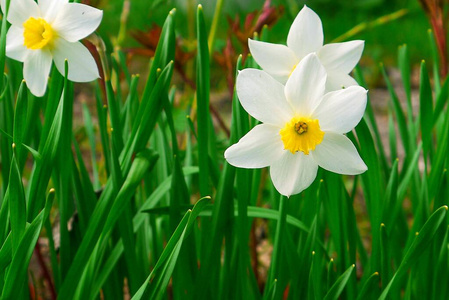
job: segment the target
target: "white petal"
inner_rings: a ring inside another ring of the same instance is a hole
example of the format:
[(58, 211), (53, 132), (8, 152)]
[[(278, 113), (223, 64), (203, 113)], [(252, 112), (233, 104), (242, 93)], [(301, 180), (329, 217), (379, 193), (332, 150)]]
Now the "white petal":
[(262, 69), (267, 72), (282, 83), (286, 82), (293, 69), (298, 62), (298, 61), (293, 51), (284, 45), (275, 44), (269, 43), (248, 39), (248, 43), (251, 54)]
[(326, 92), (329, 92), (338, 90), (352, 86), (358, 86), (358, 83), (349, 75), (344, 73), (328, 72), (327, 75), (326, 88)]
[(285, 94), (287, 98), (293, 106), (297, 114), (301, 116), (309, 116), (318, 104), (325, 91), (326, 75), (326, 71), (315, 54), (309, 54), (299, 63), (288, 80), (285, 86)]
[(30, 52), (25, 61), (23, 71), (24, 78), (28, 87), (32, 93), (36, 96), (40, 97), (44, 95), (46, 90), (48, 78), (52, 62), (52, 57), (50, 51), (40, 49), (42, 50), (35, 50)]
[(69, 2), (68, 0), (38, 0), (39, 7), (40, 7), (43, 18), (49, 23), (52, 23), (55, 19), (61, 9), (63, 5)]
[(321, 130), (325, 132), (330, 131), (343, 134), (352, 130), (360, 121), (363, 116), (366, 107), (367, 97), (367, 91), (363, 88), (359, 86), (351, 86), (351, 87), (328, 93), (324, 96), (321, 102), (312, 115), (314, 118), (318, 119)]
[(16, 26), (12, 25), (7, 33), (6, 42), (6, 55), (11, 58), (19, 61), (24, 62), (27, 56), (30, 51), (24, 44), (23, 28), (20, 28)]
[(265, 72), (257, 69), (246, 69), (238, 73), (236, 87), (238, 96), (243, 107), (253, 117), (262, 122), (280, 126), (282, 126), (293, 117), (293, 109), (287, 101), (284, 94), (284, 86)]
[(68, 59), (68, 68), (69, 70), (68, 79), (75, 82), (88, 82), (99, 78), (98, 68), (94, 59), (86, 47), (79, 42), (72, 43), (68, 42), (61, 38), (54, 41), (53, 57), (54, 57), (55, 64), (59, 72), (64, 75), (65, 71), (65, 60)]
[[(22, 28), (24, 22), (31, 17), (38, 18), (41, 16), (40, 10), (36, 2), (32, 0), (11, 0), (8, 14), (7, 19), (11, 24)], [(3, 2), (1, 6), (5, 5)]]
[(273, 184), (280, 194), (288, 196), (299, 193), (311, 185), (316, 177), (318, 166), (317, 164), (310, 155), (305, 155), (301, 152), (294, 154), (285, 150), (283, 155), (280, 159), (270, 166), (270, 173)]
[(316, 13), (305, 5), (304, 6), (295, 19), (288, 33), (287, 44), (295, 53), (298, 59), (301, 59), (310, 53), (318, 51), (323, 46), (323, 32), (321, 20)]
[(355, 147), (347, 137), (341, 134), (329, 132), (325, 132), (323, 140), (320, 144), (316, 146), (315, 150), (311, 152), (313, 159), (317, 162), (319, 166), (329, 171), (334, 172), (339, 174), (354, 175), (362, 173), (366, 171), (367, 167), (359, 155)]
[(69, 4), (62, 5), (53, 23), (51, 24), (54, 30), (58, 32), (59, 36), (70, 42), (75, 42), (86, 37), (96, 30), (101, 21), (103, 13), (102, 11), (84, 4), (72, 3), (67, 3)]
[(348, 74), (357, 64), (361, 57), (363, 51), (364, 45), (364, 41), (360, 40), (351, 41), (342, 43), (326, 44), (319, 50), (317, 54), (320, 60), (325, 67), (328, 72), (338, 72)]
[(262, 168), (270, 165), (281, 157), (284, 151), (283, 148), (283, 143), (279, 134), (279, 128), (271, 125), (261, 124), (256, 126), (243, 137), (239, 141), (238, 143), (233, 145), (226, 150), (224, 154), (226, 160), (233, 166), (244, 168)]

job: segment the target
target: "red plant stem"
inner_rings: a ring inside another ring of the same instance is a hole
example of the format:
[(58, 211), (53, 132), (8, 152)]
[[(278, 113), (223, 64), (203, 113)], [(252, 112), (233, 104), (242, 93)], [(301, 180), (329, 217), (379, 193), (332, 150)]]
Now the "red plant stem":
[(440, 56), (440, 60), (441, 74), (443, 78), (447, 76), (448, 70), (447, 45), (446, 35), (446, 31), (445, 29), (443, 20), (441, 16), (432, 16), (430, 19), (431, 24), (433, 29), (436, 41), (438, 50)]
[(219, 114), (216, 110), (214, 106), (211, 103), (209, 106), (210, 111), (217, 121), (221, 129), (224, 131), (228, 138), (230, 137), (230, 131), (227, 127), (225, 123)]
[(37, 259), (42, 271), (44, 279), (47, 281), (49, 290), (51, 295), (51, 299), (55, 300), (58, 298), (57, 297), (54, 285), (53, 286), (52, 278), (43, 258), (40, 247), (38, 242), (35, 247), (35, 252)]
[(102, 63), (101, 64), (101, 59), (97, 49), (95, 45), (86, 39), (84, 42), (86, 47), (92, 55), (96, 63), (99, 72), (100, 78), (98, 78), (99, 84), (102, 94), (102, 99), (104, 99), (103, 104), (107, 106), (107, 100), (105, 82), (105, 76)]

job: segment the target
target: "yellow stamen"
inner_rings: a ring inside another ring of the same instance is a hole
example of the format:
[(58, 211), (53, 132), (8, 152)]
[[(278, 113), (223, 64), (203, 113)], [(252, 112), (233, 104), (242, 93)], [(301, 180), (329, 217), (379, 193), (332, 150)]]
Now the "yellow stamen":
[(290, 77), (295, 69), (296, 69), (297, 65), (296, 63), (291, 70), (289, 76)]
[(284, 144), (284, 149), (289, 151), (293, 154), (301, 150), (304, 154), (308, 155), (310, 150), (314, 150), (316, 146), (322, 142), (324, 136), (324, 132), (320, 128), (318, 119), (313, 119), (301, 117), (293, 117), (280, 131), (281, 138)]
[(23, 23), (24, 31), (23, 36), (24, 34), (24, 45), (28, 48), (34, 50), (41, 49), (47, 45), (51, 46), (51, 43), (55, 36), (55, 33), (50, 25), (44, 19), (40, 18), (36, 19), (36, 18), (31, 17)]

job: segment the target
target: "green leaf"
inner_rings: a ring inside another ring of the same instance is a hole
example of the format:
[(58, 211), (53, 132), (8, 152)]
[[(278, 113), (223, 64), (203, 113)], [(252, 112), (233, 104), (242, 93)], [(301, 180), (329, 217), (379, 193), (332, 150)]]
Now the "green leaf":
[(398, 53), (398, 61), (403, 85), (406, 96), (407, 102), (407, 112), (409, 119), (409, 123), (411, 120), (412, 115), (413, 117), (413, 112), (411, 100), (411, 79), (410, 60), (409, 55), (408, 48), (406, 44), (399, 46)]
[(427, 33), (428, 35), (429, 40), (429, 44), (431, 48), (432, 59), (433, 63), (433, 70), (435, 89), (436, 93), (439, 93), (440, 89), (440, 67), (445, 68), (447, 68), (447, 66), (442, 66), (440, 63), (440, 57), (438, 47), (431, 29), (428, 29)]
[(17, 249), (20, 241), (25, 230), (26, 222), (26, 203), (24, 191), (22, 182), (22, 178), (17, 164), (15, 154), (14, 154), (11, 162), (10, 173), (9, 185), (8, 189), (9, 195), (10, 219), (11, 227), (12, 243), (12, 247), (14, 253)]
[(188, 234), (198, 215), (207, 204), (210, 199), (209, 196), (201, 199), (197, 202), (192, 210), (187, 212), (172, 235), (151, 273), (136, 294), (132, 298), (132, 300), (140, 300), (148, 287), (148, 283), (150, 283), (151, 291), (150, 299), (160, 299), (165, 291), (174, 268), (182, 245), (185, 238)]
[(390, 263), (389, 245), (389, 241), (388, 237), (387, 230), (383, 222), (380, 226), (380, 235), (381, 257), (381, 276), (382, 284), (385, 285), (390, 279), (390, 269), (391, 261)]
[[(421, 61), (420, 78), (420, 86), (419, 90), (420, 108), (420, 118), (421, 132), (421, 136), (423, 143), (424, 157), (426, 158), (431, 148), (431, 140), (432, 136), (431, 132), (433, 124), (433, 104), (432, 91), (430, 85), (430, 80), (427, 71), (425, 61)], [(425, 163), (428, 160), (424, 159)]]
[[(162, 182), (144, 202), (140, 208), (134, 216), (133, 220), (133, 224), (134, 232), (138, 231), (144, 223), (145, 219), (145, 214), (141, 213), (147, 211), (156, 206), (165, 194), (170, 191), (172, 177), (170, 175)], [(119, 240), (111, 252), (109, 256), (105, 261), (104, 268), (101, 269), (99, 273), (92, 289), (92, 294), (96, 295), (99, 291), (112, 271), (113, 267), (115, 266), (122, 254), (124, 249), (123, 242), (122, 240)], [(187, 167), (182, 169), (185, 175), (189, 175), (198, 173), (198, 167)]]
[(381, 65), (381, 71), (385, 81), (392, 100), (398, 126), (403, 146), (405, 150), (406, 155), (410, 153), (410, 138), (406, 123), (406, 119), (400, 103), (396, 93), (392, 84), (391, 83), (383, 65)]
[[(65, 99), (62, 95), (53, 118), (48, 117), (46, 124), (50, 124), (45, 126), (44, 125), (43, 134), (47, 126), (48, 128), (48, 135), (42, 137), (38, 152), (41, 153), (41, 160), (36, 161), (36, 165), (31, 176), (27, 193), (27, 219), (29, 220), (33, 219), (44, 205), (44, 196), (53, 168), (56, 155), (58, 153), (63, 124), (63, 119), (66, 114), (65, 112), (69, 109), (64, 100)], [(47, 111), (49, 106), (48, 104)]]
[(449, 95), (449, 77), (446, 77), (446, 78), (440, 91), (440, 93), (437, 93), (436, 96), (435, 106), (434, 113), (432, 120), (433, 121), (432, 128), (436, 123), (444, 111), (444, 107), (447, 102)]
[[(10, 0), (6, 0), (4, 3), (6, 7), (2, 7), (3, 15), (1, 26), (0, 37), (0, 69), (3, 70), (5, 69), (6, 53), (6, 43), (7, 23), (7, 18), (10, 4)], [(0, 80), (0, 93), (3, 93), (5, 87), (2, 78)]]
[[(148, 76), (145, 87), (142, 97), (142, 105), (141, 109), (145, 111), (145, 108), (148, 104), (147, 100), (150, 96), (156, 82), (157, 77), (158, 69), (165, 67), (169, 62), (174, 60), (175, 54), (175, 48), (176, 38), (174, 30), (175, 28), (175, 21), (176, 9), (172, 9), (169, 13), (164, 23), (158, 44), (155, 53)], [(135, 123), (139, 124), (141, 123), (141, 119), (144, 114), (140, 110), (136, 118)]]
[(332, 299), (337, 300), (340, 295), (345, 287), (355, 267), (354, 263), (342, 274), (332, 286), (329, 290), (327, 294), (325, 295), (324, 300), (328, 300)]
[[(14, 114), (13, 137), (13, 142), (16, 146), (16, 153), (20, 153), (25, 134), (28, 129), (26, 126), (28, 125), (26, 121), (27, 119), (27, 108), (28, 100), (27, 89), (26, 85), (24, 81), (22, 81), (18, 92)], [(20, 166), (20, 162), (18, 165)], [(21, 169), (19, 166), (19, 170)]]
[(74, 293), (77, 287), (71, 283), (79, 281), (86, 266), (85, 262), (89, 261), (91, 254), (97, 243), (100, 236), (109, 233), (117, 220), (121, 216), (121, 211), (124, 205), (133, 195), (136, 188), (140, 183), (145, 172), (152, 167), (157, 159), (157, 154), (149, 150), (146, 150), (137, 154), (126, 179), (116, 198), (111, 196), (111, 188), (107, 186), (103, 192), (102, 197), (98, 202), (92, 215), (89, 226), (62, 285), (59, 292), (60, 299), (69, 299)]
[(141, 101), (146, 101), (142, 103), (132, 129), (131, 137), (127, 142), (124, 149), (120, 155), (121, 167), (125, 174), (129, 169), (133, 155), (145, 148), (156, 124), (158, 117), (161, 112), (163, 105), (163, 98), (167, 92), (168, 88), (173, 72), (174, 64), (172, 60), (164, 69), (161, 73), (148, 99), (143, 100)]
[(197, 11), (197, 47), (198, 51), (197, 56), (197, 91), (196, 95), (197, 101), (197, 119), (198, 141), (198, 148), (199, 166), (200, 170), (199, 177), (200, 193), (202, 197), (210, 195), (209, 178), (209, 160), (207, 158), (209, 154), (209, 145), (208, 141), (209, 135), (210, 116), (209, 109), (210, 79), (210, 68), (208, 43), (202, 6), (199, 4)]
[(1, 298), (4, 299), (15, 299), (15, 296), (24, 286), (29, 263), (30, 260), (41, 230), (44, 221), (48, 218), (54, 198), (54, 190), (51, 190), (48, 195), (44, 210), (42, 210), (28, 227), (24, 233), (17, 249), (13, 254), (11, 264), (5, 278), (5, 283)]
[(369, 300), (369, 296), (372, 296), (378, 293), (379, 289), (379, 274), (380, 273), (376, 272), (369, 277), (368, 278), (363, 285), (358, 295), (356, 300), (363, 300), (368, 298)]
[(429, 199), (433, 199), (437, 192), (440, 184), (441, 184), (443, 177), (442, 175), (444, 170), (446, 167), (445, 163), (447, 159), (447, 155), (449, 144), (449, 109), (446, 109), (445, 117), (443, 126), (441, 132), (437, 135), (438, 146), (432, 162), (432, 167), (428, 176), (428, 183)]
[(9, 233), (7, 237), (3, 243), (2, 247), (0, 249), (0, 270), (6, 270), (6, 268), (10, 263), (12, 259), (12, 249), (11, 234)]
[(391, 289), (395, 287), (399, 282), (401, 277), (405, 275), (407, 271), (411, 266), (417, 262), (421, 254), (429, 247), (434, 236), (441, 224), (445, 220), (448, 208), (447, 206), (443, 206), (438, 209), (432, 214), (416, 236), (413, 242), (410, 247), (405, 254), (397, 270), (379, 298), (379, 300), (386, 299)]

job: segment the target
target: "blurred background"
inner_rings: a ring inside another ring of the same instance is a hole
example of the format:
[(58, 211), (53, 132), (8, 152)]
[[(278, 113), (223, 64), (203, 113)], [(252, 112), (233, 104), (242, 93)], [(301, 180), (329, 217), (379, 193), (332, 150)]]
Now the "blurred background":
[[(104, 19), (99, 29), (100, 34), (113, 43), (117, 43), (131, 55), (152, 55), (151, 51), (143, 51), (156, 45), (157, 30), (163, 23), (169, 10), (175, 7), (177, 11), (176, 25), (180, 51), (187, 54), (195, 51), (195, 11), (197, 4), (201, 3), (204, 9), (207, 28), (211, 28), (217, 2), (222, 5), (222, 12), (219, 16), (212, 52), (214, 54), (213, 77), (221, 77), (220, 67), (223, 63), (219, 54), (224, 54), (229, 38), (231, 40), (234, 59), (241, 53), (245, 52), (243, 43), (252, 33), (250, 29), (261, 30), (261, 25), (268, 25), (265, 40), (276, 43), (285, 43), (288, 30), (293, 20), (303, 5), (307, 5), (319, 15), (323, 23), (325, 43), (355, 39), (361, 39), (366, 41), (364, 54), (360, 64), (368, 68), (366, 76), (369, 84), (376, 84), (379, 78), (378, 65), (381, 61), (388, 66), (396, 61), (398, 45), (408, 44), (412, 63), (418, 66), (421, 60), (431, 57), (427, 31), (431, 26), (422, 7), (418, 0), (275, 0), (268, 1), (260, 0), (247, 0), (243, 1), (233, 0), (207, 0), (203, 1), (189, 0), (135, 0), (131, 1), (115, 0), (90, 0), (91, 4), (104, 10)], [(120, 41), (114, 40), (120, 30), (120, 23), (116, 21), (121, 17), (124, 5), (129, 8), (127, 19), (126, 33)], [(224, 82), (217, 80), (215, 88), (219, 89)], [(344, 36), (349, 30), (354, 30), (350, 36)], [(113, 49), (112, 44), (108, 44), (109, 51)], [(190, 58), (184, 57), (184, 61)]]

